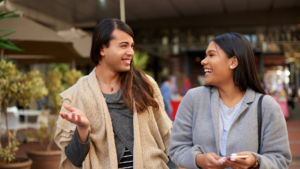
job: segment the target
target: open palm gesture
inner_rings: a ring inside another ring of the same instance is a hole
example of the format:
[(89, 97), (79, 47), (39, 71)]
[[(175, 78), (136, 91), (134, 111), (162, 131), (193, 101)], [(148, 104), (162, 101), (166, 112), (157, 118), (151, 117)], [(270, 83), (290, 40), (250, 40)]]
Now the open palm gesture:
[(65, 119), (72, 123), (76, 124), (76, 125), (81, 127), (83, 128), (88, 127), (90, 123), (89, 121), (85, 115), (81, 110), (75, 108), (68, 105), (63, 105), (66, 110), (70, 111), (70, 113), (66, 113), (60, 112), (60, 116), (64, 119)]

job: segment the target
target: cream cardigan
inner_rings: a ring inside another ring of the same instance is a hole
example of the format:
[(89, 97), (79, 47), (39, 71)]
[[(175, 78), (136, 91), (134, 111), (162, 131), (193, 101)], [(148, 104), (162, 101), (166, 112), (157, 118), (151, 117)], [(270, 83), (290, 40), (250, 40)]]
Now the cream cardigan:
[[(84, 112), (90, 122), (90, 133), (89, 137), (90, 141), (90, 149), (82, 166), (83, 169), (117, 169), (118, 165), (112, 123), (105, 100), (99, 86), (94, 69), (88, 76), (83, 77), (74, 85), (59, 95), (63, 98), (63, 104), (67, 104), (79, 109)], [(134, 128), (134, 168), (139, 169), (167, 169), (169, 141), (172, 127), (172, 123), (165, 112), (163, 101), (158, 85), (151, 76), (147, 76), (151, 82), (154, 92), (154, 97), (160, 107), (157, 109), (151, 107), (146, 111), (138, 114), (134, 106), (133, 118)], [(77, 126), (60, 117), (57, 122), (57, 127), (54, 139), (56, 143), (63, 152), (61, 158), (60, 169), (71, 169), (76, 168), (67, 158), (64, 151), (66, 146), (70, 143), (76, 127)], [(62, 107), (61, 112), (69, 112)]]

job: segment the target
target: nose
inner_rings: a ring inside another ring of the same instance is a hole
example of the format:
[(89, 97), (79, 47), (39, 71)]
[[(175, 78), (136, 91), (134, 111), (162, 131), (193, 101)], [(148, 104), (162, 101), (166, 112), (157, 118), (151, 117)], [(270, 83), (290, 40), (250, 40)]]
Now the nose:
[(201, 61), (201, 65), (203, 65), (207, 64), (207, 58), (206, 57)]
[(127, 54), (131, 56), (134, 55), (134, 50), (131, 46), (127, 51)]

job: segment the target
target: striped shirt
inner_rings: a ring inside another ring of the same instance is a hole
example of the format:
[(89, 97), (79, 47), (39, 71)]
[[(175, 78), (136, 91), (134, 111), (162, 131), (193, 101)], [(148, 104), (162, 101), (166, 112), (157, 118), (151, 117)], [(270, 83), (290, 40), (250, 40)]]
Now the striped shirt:
[(124, 154), (122, 158), (118, 164), (118, 168), (121, 169), (133, 169), (133, 156), (131, 152), (127, 149), (127, 146), (124, 153)]

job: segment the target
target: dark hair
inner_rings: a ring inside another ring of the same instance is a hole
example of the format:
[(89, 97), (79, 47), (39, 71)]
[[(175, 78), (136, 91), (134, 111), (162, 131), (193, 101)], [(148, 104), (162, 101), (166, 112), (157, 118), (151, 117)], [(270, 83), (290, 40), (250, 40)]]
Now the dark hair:
[(96, 27), (93, 34), (92, 44), (90, 57), (91, 57), (92, 62), (97, 66), (99, 63), (100, 60), (101, 62), (102, 57), (100, 54), (100, 52), (101, 48), (105, 45), (108, 49), (109, 45), (109, 43), (114, 37), (112, 36), (112, 32), (116, 29), (122, 30), (123, 31), (130, 35), (133, 39), (134, 37), (134, 35), (132, 29), (125, 23), (117, 19), (112, 18), (109, 18), (102, 20)]
[[(155, 107), (153, 108), (158, 108), (158, 103), (154, 99), (154, 91), (149, 80), (143, 71), (139, 69), (134, 66), (133, 60), (132, 60), (129, 71), (125, 72), (121, 72), (121, 81), (122, 97), (126, 106), (127, 106), (131, 112), (133, 109), (133, 101), (135, 101), (136, 108), (139, 113), (141, 113), (145, 110), (150, 106)], [(91, 51), (91, 55), (90, 56), (93, 63), (97, 66), (103, 57), (100, 54), (100, 49), (105, 45), (108, 49), (110, 41), (114, 38), (111, 33), (116, 29), (118, 29), (129, 34), (134, 39), (134, 35), (132, 29), (125, 23), (117, 19), (108, 18), (101, 21), (97, 26), (94, 31), (93, 35)]]
[(241, 34), (237, 33), (226, 33), (219, 36), (215, 37), (212, 41), (216, 43), (226, 54), (228, 58), (232, 58), (235, 55), (239, 63), (237, 67), (235, 69), (233, 78), (234, 82), (235, 85), (239, 87), (241, 91), (245, 91), (248, 87), (259, 93), (265, 94), (265, 92), (262, 86), (261, 85), (256, 73), (256, 70), (253, 50), (251, 45), (247, 38)]

